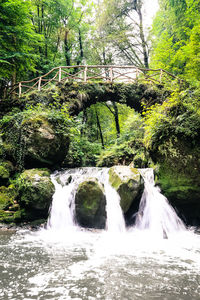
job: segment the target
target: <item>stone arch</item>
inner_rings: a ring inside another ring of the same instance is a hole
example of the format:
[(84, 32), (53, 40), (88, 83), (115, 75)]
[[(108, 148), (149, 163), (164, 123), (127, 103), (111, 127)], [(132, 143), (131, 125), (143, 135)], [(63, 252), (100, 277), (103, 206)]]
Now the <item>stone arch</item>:
[(144, 84), (136, 82), (132, 83), (114, 83), (114, 84), (99, 82), (100, 83), (93, 82), (87, 83), (71, 82), (67, 82), (63, 85), (59, 84), (58, 86), (59, 96), (62, 103), (66, 103), (69, 107), (69, 111), (71, 115), (78, 115), (82, 110), (87, 108), (96, 103), (101, 102), (113, 101), (118, 103), (125, 104), (131, 108), (135, 109), (135, 111), (140, 112), (143, 110), (143, 104), (148, 107), (156, 103), (162, 103), (166, 97), (166, 95), (163, 90), (161, 86), (152, 85), (148, 84)]

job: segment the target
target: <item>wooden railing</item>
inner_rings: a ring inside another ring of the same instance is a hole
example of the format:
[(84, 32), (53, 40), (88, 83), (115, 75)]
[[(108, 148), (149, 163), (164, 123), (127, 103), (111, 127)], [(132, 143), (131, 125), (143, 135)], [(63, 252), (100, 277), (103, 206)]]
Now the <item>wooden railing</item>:
[(133, 66), (96, 65), (76, 65), (74, 66), (62, 66), (54, 68), (46, 74), (27, 81), (22, 81), (11, 87), (9, 94), (20, 96), (33, 90), (41, 91), (41, 89), (47, 87), (50, 83), (54, 82), (55, 83), (67, 81), (77, 81), (86, 83), (89, 81), (99, 80), (110, 83), (117, 82), (129, 82), (129, 83), (140, 80), (147, 81), (153, 83), (161, 84), (164, 79), (178, 79), (179, 81), (183, 81), (172, 74), (162, 69), (148, 69), (140, 68)]

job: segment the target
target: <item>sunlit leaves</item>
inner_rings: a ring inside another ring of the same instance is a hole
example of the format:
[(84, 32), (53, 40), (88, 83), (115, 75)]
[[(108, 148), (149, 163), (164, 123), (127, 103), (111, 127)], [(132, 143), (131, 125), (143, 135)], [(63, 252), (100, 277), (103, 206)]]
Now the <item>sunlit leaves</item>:
[(182, 74), (182, 77), (193, 82), (200, 79), (200, 65), (199, 61), (200, 53), (200, 35), (199, 33), (200, 29), (199, 24), (200, 2), (199, 0), (194, 1), (190, 0), (170, 0), (172, 1), (160, 0), (160, 10), (154, 21), (153, 28), (153, 33), (154, 37), (152, 45), (153, 49), (153, 53), (151, 62), (152, 66), (164, 68), (178, 75)]

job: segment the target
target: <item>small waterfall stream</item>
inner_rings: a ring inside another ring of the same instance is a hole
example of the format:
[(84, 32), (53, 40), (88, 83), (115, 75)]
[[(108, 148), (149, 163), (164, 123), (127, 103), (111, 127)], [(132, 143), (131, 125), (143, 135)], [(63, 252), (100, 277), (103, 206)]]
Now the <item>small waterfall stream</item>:
[[(71, 177), (70, 171), (66, 171), (64, 175), (60, 176), (60, 183), (58, 183), (57, 173), (53, 175), (52, 174), (51, 179), (55, 187), (55, 193), (53, 197), (50, 215), (48, 219), (47, 225), (47, 229), (52, 229), (57, 231), (60, 230), (73, 230), (75, 225), (74, 212), (74, 193), (73, 195), (76, 178), (76, 176)], [(65, 182), (69, 182), (66, 186)]]
[(145, 185), (144, 191), (141, 200), (136, 220), (135, 227), (141, 230), (147, 230), (156, 237), (161, 238), (168, 238), (171, 234), (186, 230), (185, 226), (181, 219), (177, 216), (176, 212), (168, 202), (167, 198), (161, 194), (160, 188), (155, 186), (153, 169), (140, 169), (140, 172), (144, 179)]

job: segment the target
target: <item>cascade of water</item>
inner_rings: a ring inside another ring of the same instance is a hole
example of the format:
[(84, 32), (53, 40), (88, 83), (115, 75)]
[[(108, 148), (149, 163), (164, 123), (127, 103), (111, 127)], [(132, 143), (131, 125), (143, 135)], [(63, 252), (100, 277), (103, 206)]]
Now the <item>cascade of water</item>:
[(107, 222), (106, 227), (108, 232), (125, 232), (126, 228), (125, 227), (125, 222), (122, 210), (120, 204), (120, 197), (116, 190), (110, 185), (109, 181), (109, 177), (108, 170), (105, 175), (104, 188), (105, 188), (106, 202)]
[(182, 221), (177, 215), (174, 209), (169, 205), (168, 201), (164, 195), (162, 195), (159, 188), (155, 186), (154, 178), (153, 169), (140, 169), (140, 172), (144, 179), (145, 183), (145, 187), (140, 204), (139, 210), (137, 214), (136, 220), (135, 227), (142, 230), (147, 229), (155, 236), (163, 238), (168, 238), (172, 234), (177, 232), (184, 231), (186, 228)]
[(115, 189), (113, 189), (109, 182), (109, 178), (108, 169), (104, 168), (103, 169), (93, 168), (79, 168), (81, 169), (66, 170), (68, 171), (54, 173), (51, 178), (53, 183), (55, 187), (55, 192), (52, 203), (50, 214), (47, 225), (47, 229), (59, 230), (74, 229), (77, 225), (74, 218), (75, 214), (75, 198), (76, 190), (79, 184), (88, 178), (97, 178), (99, 182), (103, 184), (105, 190), (106, 202), (107, 223), (106, 227), (108, 231), (115, 232), (125, 232), (125, 223), (122, 211), (120, 205), (120, 198), (118, 194)]
[[(72, 179), (70, 172), (69, 171), (62, 175), (58, 177), (58, 174), (53, 175), (52, 174), (51, 179), (55, 187), (55, 193), (53, 197), (51, 209), (47, 225), (47, 229), (60, 230), (72, 229), (75, 225), (74, 214), (74, 198), (73, 191), (75, 187), (75, 178)], [(65, 186), (63, 181), (69, 181), (70, 178), (72, 180), (66, 185)], [(59, 178), (61, 182), (59, 183), (57, 182), (58, 178)]]

